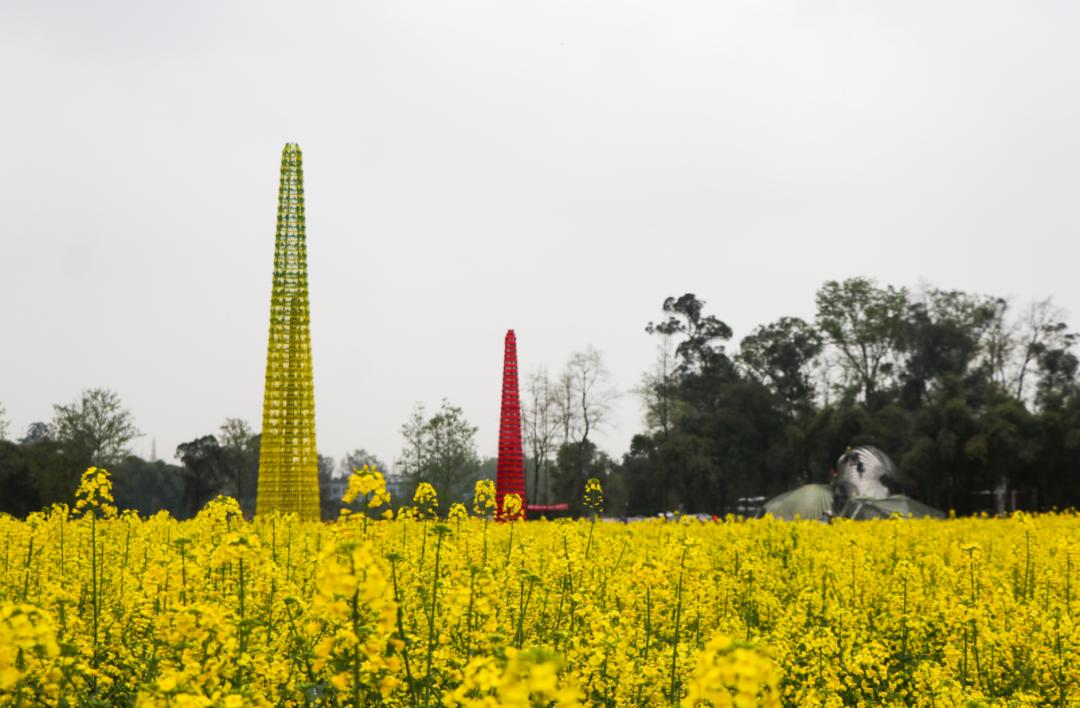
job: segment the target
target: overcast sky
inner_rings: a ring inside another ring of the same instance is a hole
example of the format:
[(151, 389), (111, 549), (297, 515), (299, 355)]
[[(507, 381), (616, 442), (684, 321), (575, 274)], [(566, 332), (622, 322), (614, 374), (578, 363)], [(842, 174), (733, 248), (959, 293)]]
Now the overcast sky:
[(864, 275), (897, 285), (933, 284), (1029, 300), (1051, 295), (1070, 312), (1079, 313), (1080, 5), (1074, 2), (582, 1), (196, 2), (0, 0), (0, 209), (0, 399), (17, 435), (89, 386), (115, 389), (145, 432), (134, 449), (171, 460), (176, 444), (215, 431), (227, 416), (260, 424), (280, 152), (292, 140), (304, 151), (318, 445), (324, 455), (364, 446), (389, 462), (401, 451), (400, 427), (416, 400), (433, 407), (445, 396), (477, 424), (480, 454), (496, 455), (504, 332), (517, 330), (521, 368), (559, 370), (571, 352), (592, 345), (603, 352), (623, 397), (600, 445), (619, 456), (641, 424), (641, 408), (631, 390), (653, 360), (655, 344), (643, 330), (666, 296), (694, 292), (741, 337), (757, 325), (787, 314), (812, 318), (814, 292), (824, 280)]

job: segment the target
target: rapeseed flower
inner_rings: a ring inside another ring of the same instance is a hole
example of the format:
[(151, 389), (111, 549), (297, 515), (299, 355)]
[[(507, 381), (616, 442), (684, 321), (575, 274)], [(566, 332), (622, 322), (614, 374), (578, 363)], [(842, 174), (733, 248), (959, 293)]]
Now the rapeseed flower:
[[(718, 523), (646, 521), (619, 525), (572, 519), (489, 525), (496, 499), (492, 482), (479, 484), (470, 519), (461, 505), (451, 505), (452, 523), (414, 523), (410, 518), (435, 514), (436, 490), (423, 490), (396, 520), (369, 519), (362, 535), (357, 524), (307, 523), (290, 514), (244, 519), (234, 499), (217, 498), (191, 520), (111, 514), (107, 472), (90, 472), (72, 511), (60, 504), (21, 521), (0, 513), (0, 704), (208, 705), (493, 705), (497, 704), (718, 705), (923, 705), (1071, 705), (1080, 700), (1080, 601), (1076, 596), (1080, 517), (1072, 513), (941, 521), (904, 519), (830, 524), (728, 518)], [(355, 502), (377, 496), (380, 480), (373, 473), (357, 483)]]

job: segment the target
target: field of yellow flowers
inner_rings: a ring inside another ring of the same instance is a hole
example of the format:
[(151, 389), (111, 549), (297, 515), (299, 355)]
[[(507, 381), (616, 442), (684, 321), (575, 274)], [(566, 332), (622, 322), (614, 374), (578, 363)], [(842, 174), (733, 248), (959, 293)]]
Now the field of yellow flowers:
[[(115, 513), (106, 472), (92, 469), (84, 475), (74, 510), (60, 505), (21, 521), (0, 515), (0, 705), (443, 705), (962, 705), (968, 700), (991, 705), (1077, 705), (1080, 701), (1080, 634), (1071, 609), (1080, 517), (1070, 514), (989, 519), (796, 522), (726, 520), (718, 522), (493, 521), (494, 489), (482, 482), (471, 510), (456, 504), (447, 518), (433, 518), (434, 490), (421, 488), (414, 505), (392, 520), (365, 513), (344, 514), (336, 523), (304, 523), (285, 515), (243, 520), (234, 501), (219, 497), (191, 521)], [(366, 469), (353, 476), (347, 498), (381, 511), (388, 500), (381, 475)], [(587, 501), (597, 510), (603, 502), (599, 485), (590, 485)]]

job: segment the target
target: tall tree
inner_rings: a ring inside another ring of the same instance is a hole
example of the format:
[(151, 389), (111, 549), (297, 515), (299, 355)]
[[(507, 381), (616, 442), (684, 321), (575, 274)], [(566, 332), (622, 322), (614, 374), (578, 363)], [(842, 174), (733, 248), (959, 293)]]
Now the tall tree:
[(611, 377), (600, 352), (589, 345), (585, 350), (573, 353), (568, 360), (565, 370), (566, 377), (569, 381), (572, 394), (574, 416), (579, 442), (588, 442), (590, 434), (607, 423), (611, 408), (618, 394), (610, 382)]
[(25, 435), (19, 442), (24, 445), (29, 445), (41, 441), (54, 439), (55, 435), (52, 425), (42, 421), (35, 421), (30, 424)]
[(178, 445), (175, 455), (184, 464), (180, 472), (184, 487), (184, 507), (192, 516), (210, 500), (224, 491), (229, 481), (229, 474), (227, 462), (224, 452), (214, 435), (206, 435)]
[(993, 383), (1002, 391), (1007, 392), (1011, 389), (1010, 366), (1017, 341), (1016, 325), (1010, 319), (1010, 302), (1004, 298), (994, 298), (991, 303), (992, 310), (982, 350), (983, 365)]
[(417, 402), (410, 413), (409, 417), (400, 429), (401, 434), (405, 441), (406, 445), (401, 452), (397, 464), (397, 471), (408, 484), (412, 486), (411, 479), (419, 477), (426, 465), (425, 428), (427, 421), (426, 408), (422, 402)]
[(950, 385), (951, 381), (960, 382), (971, 394), (990, 383), (990, 369), (979, 361), (983, 351), (990, 345), (998, 311), (998, 302), (991, 298), (929, 287), (909, 303), (901, 346), (906, 356), (899, 374), (900, 398), (903, 405), (912, 409), (929, 402), (934, 392)]
[(575, 439), (577, 432), (578, 420), (573, 378), (568, 371), (564, 370), (557, 379), (554, 394), (557, 423), (560, 435), (560, 444), (566, 444)]
[[(523, 423), (526, 447), (533, 462), (532, 485), (526, 495), (529, 500), (537, 501), (541, 498), (539, 492), (541, 478), (548, 482), (550, 476), (548, 466), (557, 448), (556, 442), (561, 426), (558, 412), (559, 394), (557, 387), (551, 380), (546, 368), (542, 367), (528, 376), (525, 403), (523, 407)], [(549, 486), (545, 485), (544, 503), (551, 503)]]
[(610, 382), (610, 373), (606, 367), (601, 353), (589, 345), (585, 350), (573, 353), (568, 360), (561, 380), (567, 384), (568, 400), (572, 404), (569, 411), (573, 421), (572, 429), (577, 433), (575, 438), (563, 442), (563, 446), (574, 445), (577, 461), (572, 488), (565, 491), (575, 498), (580, 497), (584, 489), (589, 463), (596, 449), (589, 436), (607, 424), (612, 405), (619, 394)]
[(1080, 362), (1073, 351), (1078, 335), (1067, 331), (1064, 323), (1060, 323), (1055, 334), (1053, 343), (1045, 345), (1037, 354), (1038, 376), (1035, 401), (1041, 411), (1063, 410), (1069, 400), (1077, 395), (1077, 375)]
[(128, 445), (132, 439), (140, 435), (131, 414), (122, 404), (118, 395), (107, 389), (98, 388), (84, 391), (79, 400), (67, 405), (55, 405), (53, 425), (56, 438), (59, 442), (89, 464), (104, 466), (120, 460), (129, 453)]
[(1069, 332), (1067, 325), (1062, 321), (1065, 313), (1049, 298), (1031, 304), (1024, 313), (1019, 335), (1020, 345), (1019, 365), (1016, 377), (1015, 397), (1021, 401), (1026, 401), (1027, 390), (1025, 386), (1028, 382), (1033, 369), (1037, 371), (1040, 360), (1047, 352), (1055, 350), (1064, 351), (1071, 347), (1076, 335)]
[(234, 496), (246, 513), (253, 513), (257, 488), (259, 452), (259, 438), (247, 422), (239, 418), (227, 418), (220, 427), (218, 438), (222, 453), (226, 476), (228, 480), (227, 489), (228, 493)]
[(362, 448), (358, 448), (346, 454), (339, 463), (338, 472), (340, 476), (347, 476), (355, 470), (361, 469), (365, 466), (373, 467), (381, 472), (386, 473), (388, 470), (381, 460), (374, 454), (369, 452)]
[(439, 410), (427, 419), (423, 406), (418, 404), (409, 420), (401, 428), (406, 444), (398, 463), (411, 491), (423, 480), (433, 485), (439, 494), (440, 511), (445, 512), (451, 503), (465, 499), (480, 463), (475, 447), (475, 434), (478, 429), (468, 423), (461, 408), (452, 405), (444, 398)]
[(733, 333), (728, 325), (714, 316), (702, 314), (705, 302), (699, 299), (691, 292), (678, 297), (667, 297), (662, 306), (662, 311), (668, 315), (668, 319), (657, 323), (651, 322), (645, 327), (648, 333), (675, 337), (680, 340), (675, 352), (680, 361), (680, 373), (707, 370), (711, 368), (729, 364), (722, 343), (730, 339)]
[(250, 425), (244, 419), (232, 417), (234, 418), (226, 418), (220, 427), (219, 442), (222, 447), (229, 449), (244, 449), (249, 445), (250, 441), (254, 434)]
[[(643, 388), (649, 437), (637, 439), (623, 466), (632, 476), (626, 483), (633, 488), (658, 488), (657, 510), (680, 506), (687, 508), (710, 503), (701, 494), (704, 489), (710, 494), (725, 484), (719, 465), (719, 454), (711, 437), (712, 419), (723, 396), (723, 389), (736, 378), (736, 371), (724, 348), (732, 333), (730, 327), (717, 317), (705, 313), (704, 302), (690, 292), (678, 297), (667, 297), (661, 306), (667, 320), (648, 323), (645, 332), (660, 336), (659, 356), (654, 371), (646, 375)], [(651, 485), (641, 478), (639, 471), (650, 466), (661, 479), (659, 484)]]
[(872, 409), (880, 408), (885, 402), (882, 390), (893, 380), (900, 353), (908, 304), (907, 290), (889, 286), (879, 287), (874, 280), (865, 278), (851, 278), (841, 282), (828, 280), (816, 293), (817, 325), (841, 355), (841, 362), (849, 380), (856, 384), (866, 405)]
[(814, 384), (812, 378), (814, 362), (822, 351), (823, 341), (820, 333), (803, 320), (795, 317), (783, 317), (775, 322), (758, 327), (741, 341), (737, 359), (753, 377), (767, 386), (784, 401), (789, 412), (794, 413), (797, 408), (808, 409), (812, 403)]
[(0, 404), (0, 441), (6, 440), (9, 427), (9, 423), (6, 417), (6, 410), (1, 402)]
[(650, 333), (657, 333), (661, 335), (653, 368), (642, 376), (640, 385), (634, 392), (641, 398), (645, 411), (645, 422), (648, 430), (655, 431), (666, 439), (670, 433), (676, 413), (677, 400), (676, 396), (678, 380), (676, 376), (676, 363), (671, 334), (654, 331)]

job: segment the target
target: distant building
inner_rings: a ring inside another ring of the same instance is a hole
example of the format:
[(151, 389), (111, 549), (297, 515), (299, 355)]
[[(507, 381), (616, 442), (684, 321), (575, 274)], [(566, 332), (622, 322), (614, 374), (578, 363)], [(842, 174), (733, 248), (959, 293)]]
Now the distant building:
[(343, 497), (348, 486), (348, 477), (335, 477), (328, 480), (324, 479), (320, 480), (320, 496), (328, 502), (339, 503)]
[(403, 504), (410, 503), (411, 499), (405, 498), (408, 487), (407, 481), (402, 474), (394, 472), (388, 472), (385, 476), (386, 485), (387, 489), (391, 496), (392, 503), (396, 506)]

